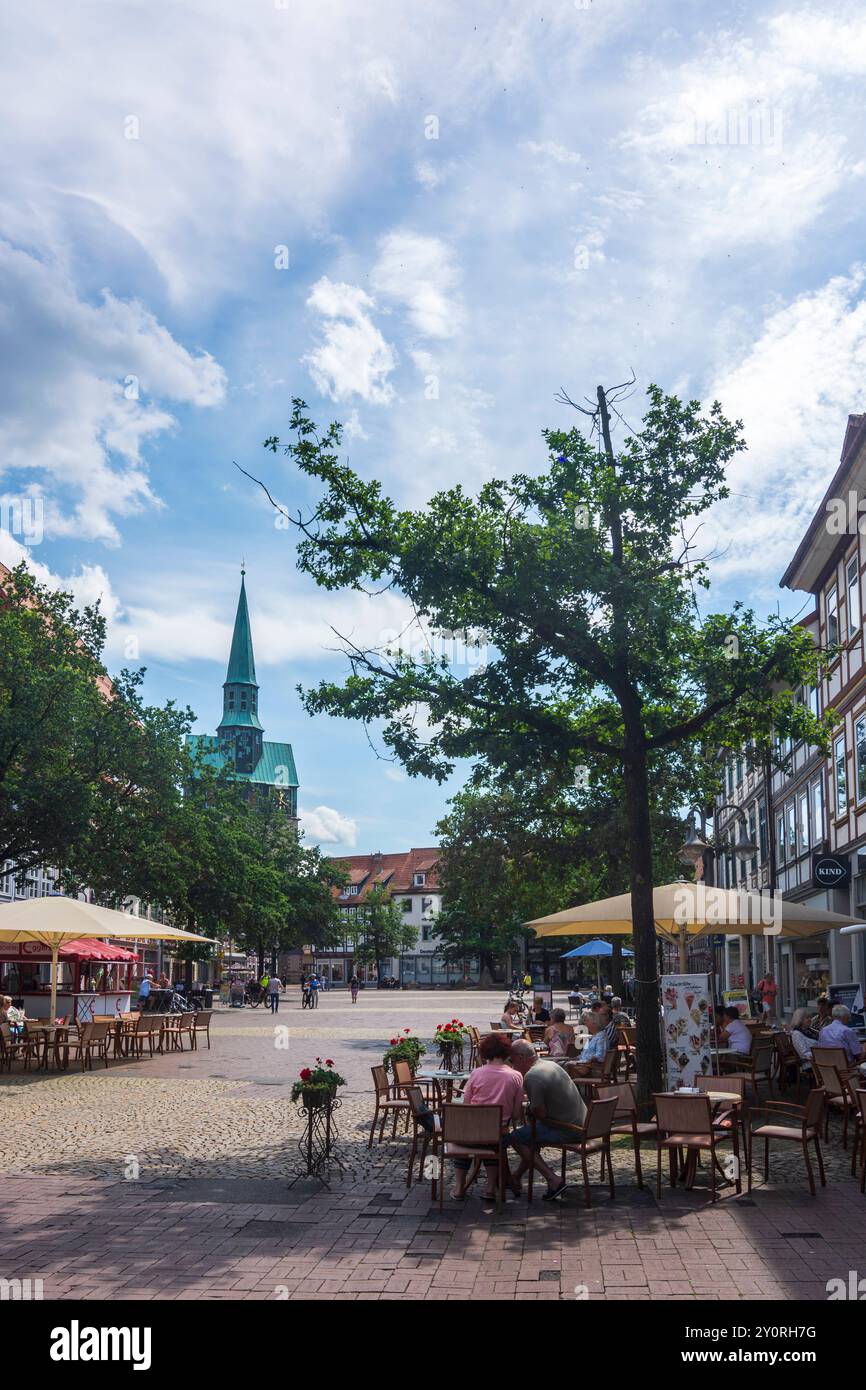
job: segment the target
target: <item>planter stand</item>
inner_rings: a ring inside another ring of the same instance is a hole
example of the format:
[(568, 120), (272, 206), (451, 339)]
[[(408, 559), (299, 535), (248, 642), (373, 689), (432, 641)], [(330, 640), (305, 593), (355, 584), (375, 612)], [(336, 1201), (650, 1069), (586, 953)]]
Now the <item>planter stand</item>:
[(326, 1188), (330, 1186), (324, 1175), (329, 1175), (332, 1165), (339, 1169), (341, 1176), (346, 1172), (337, 1152), (338, 1132), (334, 1114), (341, 1106), (341, 1100), (334, 1094), (319, 1104), (302, 1104), (298, 1106), (298, 1116), (305, 1121), (305, 1131), (297, 1145), (301, 1162), (294, 1170), (294, 1176), (289, 1184), (289, 1188), (302, 1178), (314, 1177)]

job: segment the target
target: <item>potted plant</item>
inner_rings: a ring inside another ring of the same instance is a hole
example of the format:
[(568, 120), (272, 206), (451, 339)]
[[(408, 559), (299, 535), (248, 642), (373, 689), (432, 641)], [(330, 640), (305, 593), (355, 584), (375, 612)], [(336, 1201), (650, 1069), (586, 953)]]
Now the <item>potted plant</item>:
[(460, 1020), (454, 1018), (448, 1023), (438, 1025), (433, 1039), (441, 1055), (441, 1066), (444, 1071), (463, 1070), (463, 1040), (467, 1030)]
[(316, 1058), (316, 1068), (305, 1067), (300, 1071), (298, 1079), (293, 1084), (291, 1095), (292, 1100), (296, 1101), (300, 1098), (305, 1109), (309, 1110), (322, 1107), (334, 1098), (338, 1087), (345, 1084), (345, 1079), (333, 1069), (333, 1059), (326, 1059), (323, 1064), (321, 1058)]
[(419, 1062), (426, 1051), (426, 1047), (417, 1036), (412, 1035), (410, 1028), (405, 1028), (402, 1035), (391, 1038), (389, 1046), (383, 1055), (383, 1065), (387, 1071), (393, 1071), (395, 1061), (405, 1061), (409, 1064), (413, 1078)]

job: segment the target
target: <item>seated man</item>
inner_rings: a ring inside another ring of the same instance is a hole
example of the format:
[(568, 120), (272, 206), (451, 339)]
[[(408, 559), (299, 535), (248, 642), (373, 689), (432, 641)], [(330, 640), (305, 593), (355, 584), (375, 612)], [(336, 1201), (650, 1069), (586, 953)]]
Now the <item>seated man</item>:
[(598, 1030), (603, 1031), (607, 1050), (616, 1046), (618, 1042), (618, 1026), (614, 1020), (611, 1004), (603, 1000), (594, 1002), (592, 1011), (596, 1019)]
[[(582, 1126), (586, 1117), (586, 1107), (578, 1090), (568, 1075), (554, 1062), (538, 1058), (531, 1044), (519, 1039), (511, 1047), (511, 1066), (523, 1075), (523, 1088), (529, 1103), (531, 1115), (536, 1120), (536, 1142), (539, 1148), (546, 1144), (559, 1144), (569, 1139), (569, 1128)], [(532, 1128), (530, 1124), (524, 1124), (513, 1131), (507, 1140), (519, 1153), (521, 1161), (510, 1180), (511, 1189), (519, 1196), (522, 1175), (532, 1163), (547, 1181), (548, 1189), (544, 1199), (551, 1200), (559, 1195), (566, 1185), (536, 1152), (534, 1159), (531, 1151)]]
[(866, 1050), (860, 1040), (859, 1036), (849, 1025), (850, 1013), (847, 1007), (838, 1003), (832, 1007), (832, 1021), (821, 1029), (818, 1039), (818, 1045), (822, 1047), (842, 1047), (852, 1067), (864, 1061)]
[(750, 1031), (742, 1020), (736, 1007), (728, 1006), (722, 1010), (722, 1016), (727, 1022), (723, 1023), (719, 1036), (719, 1040), (721, 1045), (732, 1049), (738, 1056), (745, 1057), (750, 1054), (752, 1046), (752, 1035)]
[(623, 1010), (621, 997), (614, 996), (611, 1001), (612, 1021), (616, 1028), (623, 1026), (634, 1026), (633, 1020)]
[(545, 1024), (549, 1023), (551, 1017), (549, 1012), (545, 1006), (543, 1000), (539, 997), (534, 1000), (533, 1017), (535, 1022)]
[(580, 1077), (600, 1074), (602, 1064), (609, 1049), (606, 1034), (599, 1011), (590, 1010), (583, 1013), (580, 1021), (587, 1029), (590, 1035), (580, 1054), (579, 1060), (568, 1065), (570, 1073)]

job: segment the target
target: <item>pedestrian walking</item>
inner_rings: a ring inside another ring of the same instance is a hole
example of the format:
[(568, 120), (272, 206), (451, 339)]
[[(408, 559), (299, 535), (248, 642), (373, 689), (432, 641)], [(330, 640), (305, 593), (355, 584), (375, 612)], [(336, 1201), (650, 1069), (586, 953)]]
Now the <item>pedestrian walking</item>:
[(357, 975), (353, 974), (350, 981), (351, 998), (352, 1004), (356, 1004), (360, 985), (360, 982)]
[(268, 988), (269, 994), (269, 1001), (272, 1014), (278, 1013), (280, 996), (284, 987), (281, 980), (278, 976), (270, 976)]

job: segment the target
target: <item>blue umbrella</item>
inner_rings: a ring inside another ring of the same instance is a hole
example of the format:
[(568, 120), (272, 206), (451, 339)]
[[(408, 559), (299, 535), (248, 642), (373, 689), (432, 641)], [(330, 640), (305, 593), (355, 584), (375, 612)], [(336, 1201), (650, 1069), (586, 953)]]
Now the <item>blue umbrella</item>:
[[(595, 957), (597, 961), (597, 970), (599, 989), (601, 985), (599, 959), (603, 957), (609, 957), (613, 955), (613, 947), (610, 942), (596, 938), (588, 941), (582, 945), (563, 954), (560, 959), (584, 957)], [(633, 952), (623, 947), (622, 954), (626, 956), (633, 956)]]

